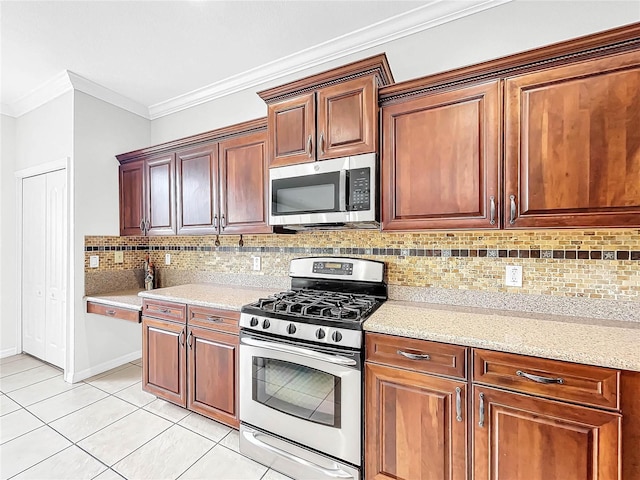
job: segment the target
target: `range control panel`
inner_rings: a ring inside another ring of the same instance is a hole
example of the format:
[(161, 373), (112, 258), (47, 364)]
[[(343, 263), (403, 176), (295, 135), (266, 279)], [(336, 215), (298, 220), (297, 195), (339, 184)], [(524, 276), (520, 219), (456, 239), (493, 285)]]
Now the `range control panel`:
[(371, 169), (368, 167), (349, 170), (349, 195), (347, 209), (349, 211), (353, 211), (370, 210), (370, 199), (371, 195), (370, 188)]
[(353, 275), (353, 264), (346, 262), (313, 262), (313, 273), (329, 274), (334, 275)]

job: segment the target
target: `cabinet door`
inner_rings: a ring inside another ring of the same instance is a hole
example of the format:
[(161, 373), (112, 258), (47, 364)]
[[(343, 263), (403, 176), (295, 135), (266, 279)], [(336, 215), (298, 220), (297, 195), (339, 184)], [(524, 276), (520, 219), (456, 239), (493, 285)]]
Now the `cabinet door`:
[(144, 200), (144, 160), (132, 162), (120, 165), (119, 170), (120, 221), (120, 236), (139, 235), (144, 235), (144, 229), (142, 225), (144, 210), (143, 204)]
[(580, 406), (532, 397), (524, 395), (474, 386), (474, 453), (473, 464), (475, 480), (547, 480), (551, 479), (574, 480), (619, 479), (620, 415)]
[(168, 235), (176, 233), (175, 213), (176, 209), (175, 198), (175, 157), (173, 153), (145, 160), (146, 207), (145, 222), (147, 222), (147, 235)]
[(367, 363), (365, 367), (365, 473), (367, 479), (420, 480), (461, 480), (467, 478), (467, 460), (466, 383), (399, 369)]
[(499, 228), (498, 214), (500, 139), (500, 94), (498, 81), (491, 82), (407, 100), (382, 109), (383, 152), (382, 157), (382, 230), (416, 230), (434, 228)]
[(317, 150), (316, 154), (317, 160), (322, 160), (366, 153), (376, 152), (378, 143), (378, 111), (376, 81), (372, 75), (344, 82), (318, 90)]
[(504, 199), (506, 228), (597, 226), (634, 227), (640, 226), (640, 94), (640, 50), (528, 74), (506, 80), (505, 183)]
[(177, 234), (214, 234), (218, 232), (218, 218), (214, 218), (218, 211), (217, 197), (218, 173), (217, 158), (217, 143), (213, 143), (176, 153), (176, 168), (177, 188), (176, 192), (177, 202)]
[(186, 406), (186, 355), (184, 347), (185, 343), (185, 326), (180, 324), (150, 318), (142, 316), (143, 334), (143, 389), (159, 397), (184, 407)]
[(267, 195), (268, 171), (266, 159), (266, 132), (259, 132), (219, 142), (220, 196), (220, 232), (226, 234), (251, 233), (268, 233), (273, 230), (268, 225)]
[(187, 340), (189, 369), (188, 408), (199, 413), (237, 428), (239, 424), (237, 413), (237, 372), (238, 336), (190, 326)]
[(269, 166), (273, 167), (315, 161), (315, 93), (308, 94), (274, 103), (268, 106), (269, 157)]

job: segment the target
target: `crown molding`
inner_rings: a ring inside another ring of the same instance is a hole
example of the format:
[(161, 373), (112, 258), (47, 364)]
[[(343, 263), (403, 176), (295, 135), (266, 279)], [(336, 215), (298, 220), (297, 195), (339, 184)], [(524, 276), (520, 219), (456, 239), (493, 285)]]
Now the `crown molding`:
[(481, 11), (507, 3), (513, 0), (467, 0), (453, 1), (435, 0), (428, 4), (342, 36), (230, 77), (193, 91), (153, 105), (149, 106), (149, 118), (153, 120), (174, 113), (259, 85), (306, 70), (337, 59), (372, 48)]
[(54, 77), (40, 86), (24, 95), (9, 105), (3, 103), (1, 113), (14, 117), (19, 117), (53, 100), (63, 94), (75, 90), (80, 91), (145, 118), (149, 120), (148, 108), (134, 101), (68, 70), (64, 70)]
[(15, 117), (23, 115), (72, 90), (73, 88), (66, 71), (61, 72), (40, 86), (22, 96), (10, 104), (6, 105), (7, 109), (5, 112), (5, 104), (2, 105), (3, 109), (1, 113)]
[(18, 117), (35, 109), (69, 91), (77, 90), (119, 107), (147, 119), (152, 120), (196, 106), (234, 93), (308, 70), (321, 65), (434, 27), (454, 20), (513, 1), (514, 0), (433, 0), (428, 4), (298, 52), (165, 101), (147, 107), (81, 76), (67, 70), (63, 71), (45, 83), (10, 104), (0, 104), (0, 113), (14, 117)]
[(116, 92), (83, 77), (68, 70), (67, 72), (70, 82), (75, 90), (79, 91), (99, 99), (147, 119), (149, 119), (149, 111), (147, 107), (132, 100)]

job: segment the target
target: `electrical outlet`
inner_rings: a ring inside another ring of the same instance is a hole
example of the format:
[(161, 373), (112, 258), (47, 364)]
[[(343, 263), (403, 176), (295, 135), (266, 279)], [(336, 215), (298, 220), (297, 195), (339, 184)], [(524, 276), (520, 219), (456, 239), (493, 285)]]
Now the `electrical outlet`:
[(165, 265), (170, 265), (171, 263), (171, 254), (167, 253), (165, 255)]
[(256, 271), (260, 271), (261, 269), (261, 257), (257, 256), (252, 256), (253, 266), (253, 270)]
[(115, 251), (114, 254), (114, 263), (118, 264), (122, 264), (123, 262), (123, 251)]
[(522, 266), (506, 266), (505, 277), (505, 285), (507, 286), (522, 287)]
[(97, 255), (92, 255), (91, 257), (90, 255), (90, 260), (89, 264), (90, 268), (98, 268), (99, 266), (99, 256)]

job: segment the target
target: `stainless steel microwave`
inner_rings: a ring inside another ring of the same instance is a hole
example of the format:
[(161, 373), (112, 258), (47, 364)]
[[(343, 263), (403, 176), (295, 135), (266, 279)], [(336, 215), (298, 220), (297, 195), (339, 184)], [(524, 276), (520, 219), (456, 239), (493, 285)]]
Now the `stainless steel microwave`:
[(316, 229), (379, 228), (379, 220), (377, 204), (377, 176), (376, 153), (368, 154), (273, 168), (269, 169), (270, 183), (269, 193), (270, 197), (270, 225), (279, 226), (295, 230)]

